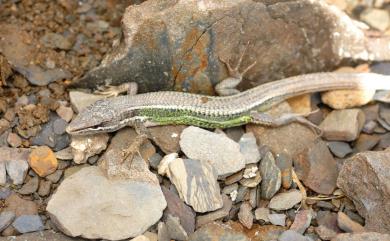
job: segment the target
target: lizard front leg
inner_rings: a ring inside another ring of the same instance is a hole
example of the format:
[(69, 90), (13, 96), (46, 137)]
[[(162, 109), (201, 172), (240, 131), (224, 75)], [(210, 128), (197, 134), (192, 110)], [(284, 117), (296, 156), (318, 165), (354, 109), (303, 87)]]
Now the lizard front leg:
[(248, 47), (249, 43), (248, 43), (240, 56), (238, 61), (235, 67), (231, 67), (229, 60), (227, 61), (221, 58), (219, 58), (221, 62), (223, 62), (226, 66), (228, 70), (229, 76), (229, 77), (223, 80), (215, 86), (215, 90), (219, 96), (227, 96), (236, 94), (240, 92), (240, 91), (236, 89), (238, 85), (242, 80), (245, 73), (255, 66), (256, 62), (257, 61), (254, 62), (250, 65), (242, 72), (239, 71), (239, 68), (243, 59), (243, 57)]

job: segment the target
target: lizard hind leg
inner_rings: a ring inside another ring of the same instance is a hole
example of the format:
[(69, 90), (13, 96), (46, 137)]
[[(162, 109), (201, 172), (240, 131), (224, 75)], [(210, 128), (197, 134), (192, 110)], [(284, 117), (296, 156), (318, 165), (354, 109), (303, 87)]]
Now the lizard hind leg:
[(236, 66), (232, 67), (229, 60), (226, 60), (220, 57), (219, 56), (220, 61), (224, 63), (228, 69), (229, 77), (223, 80), (215, 86), (215, 91), (216, 91), (218, 95), (223, 96), (233, 95), (239, 93), (240, 91), (236, 89), (237, 85), (242, 81), (243, 77), (249, 70), (255, 66), (256, 62), (256, 60), (241, 72), (239, 70), (240, 67), (243, 59), (243, 57), (248, 47), (249, 43), (248, 43), (245, 48), (243, 52), (241, 53), (237, 63)]
[(316, 135), (321, 136), (322, 136), (323, 133), (321, 129), (316, 125), (306, 119), (303, 114), (287, 113), (283, 114), (279, 117), (275, 118), (268, 114), (255, 111), (251, 111), (250, 115), (252, 119), (252, 123), (258, 124), (271, 127), (278, 127), (286, 125), (294, 122), (302, 124), (307, 127), (311, 129)]

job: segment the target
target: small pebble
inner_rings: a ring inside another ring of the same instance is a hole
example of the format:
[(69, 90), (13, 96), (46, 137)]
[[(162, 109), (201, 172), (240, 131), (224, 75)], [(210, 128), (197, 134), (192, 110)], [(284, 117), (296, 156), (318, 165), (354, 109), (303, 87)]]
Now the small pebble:
[(268, 218), (271, 223), (271, 224), (279, 226), (284, 226), (286, 225), (285, 221), (286, 223), (286, 215), (284, 214), (278, 214), (274, 213), (276, 214), (268, 214)]
[(22, 142), (21, 138), (16, 134), (11, 132), (8, 136), (7, 139), (8, 144), (12, 147), (17, 147), (21, 146)]
[(349, 145), (349, 144), (345, 142), (331, 141), (333, 142), (328, 142), (328, 146), (331, 152), (336, 156), (340, 158), (343, 158), (347, 155), (351, 153), (352, 153), (352, 149)]
[(4, 211), (0, 213), (0, 232), (1, 232), (9, 226), (13, 221), (15, 217), (15, 213), (11, 211)]
[(18, 194), (19, 193), (23, 195), (28, 195), (33, 193), (37, 191), (39, 186), (39, 179), (38, 177), (34, 177), (27, 181), (27, 183), (23, 185), (21, 189), (18, 190)]
[(18, 232), (23, 234), (24, 233), (39, 231), (44, 229), (44, 226), (41, 219), (39, 215), (23, 215), (16, 218), (12, 225)]
[(293, 207), (297, 204), (302, 200), (302, 194), (297, 190), (293, 189), (286, 192), (280, 193), (276, 195), (271, 199), (269, 204), (269, 208), (278, 211), (287, 210)]
[(60, 104), (59, 109), (58, 107), (56, 111), (58, 115), (59, 116), (64, 120), (69, 123), (72, 118), (74, 114), (74, 113), (71, 107), (68, 107), (61, 105)]
[(53, 152), (49, 147), (45, 146), (40, 146), (32, 151), (29, 156), (29, 163), (31, 167), (39, 176), (44, 177), (55, 172), (57, 170), (58, 164), (57, 160)]

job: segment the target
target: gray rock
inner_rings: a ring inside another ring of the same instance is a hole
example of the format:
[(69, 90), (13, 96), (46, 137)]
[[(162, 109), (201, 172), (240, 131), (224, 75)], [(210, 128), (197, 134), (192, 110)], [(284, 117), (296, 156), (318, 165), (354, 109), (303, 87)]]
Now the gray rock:
[(70, 101), (73, 107), (75, 107), (76, 111), (79, 112), (80, 112), (88, 106), (99, 100), (107, 98), (103, 95), (98, 95), (86, 93), (78, 91), (70, 91), (69, 94)]
[(268, 215), (270, 214), (270, 210), (267, 208), (257, 208), (255, 211), (255, 216), (256, 220), (261, 220), (265, 222), (269, 222), (269, 220)]
[(103, 238), (113, 240), (124, 239), (137, 236), (143, 233), (151, 226), (159, 220), (166, 205), (163, 193), (162, 193), (156, 176), (148, 171), (145, 162), (141, 169), (142, 162), (136, 163), (138, 170), (133, 170), (132, 179), (115, 179), (111, 180), (107, 179), (99, 167), (92, 166), (84, 168), (64, 180), (50, 200), (47, 206), (47, 210), (58, 228), (70, 236), (79, 236), (91, 239)]
[(38, 192), (39, 196), (44, 197), (49, 195), (50, 194), (51, 186), (52, 185), (51, 181), (43, 181), (45, 180), (41, 181), (39, 187)]
[(291, 187), (292, 181), (292, 158), (289, 156), (283, 153), (281, 154), (277, 154), (275, 158), (275, 162), (281, 172), (281, 180), (283, 188), (288, 189)]
[(345, 233), (339, 234), (331, 240), (334, 241), (386, 241), (390, 240), (390, 235), (388, 234), (372, 232), (367, 232), (363, 233)]
[(312, 190), (318, 193), (328, 195), (332, 193), (336, 187), (336, 183), (338, 174), (337, 163), (336, 161), (330, 152), (325, 142), (319, 139), (315, 141), (310, 146), (297, 155), (294, 159), (294, 167), (297, 175), (300, 180), (308, 187)]
[(234, 229), (230, 226), (227, 224), (214, 223), (216, 222), (209, 224), (202, 227), (198, 229), (190, 236), (188, 240), (191, 241), (203, 241), (207, 240), (218, 241), (248, 241), (250, 240), (245, 234)]
[(3, 200), (10, 196), (12, 193), (12, 192), (9, 187), (4, 187), (0, 188), (0, 200)]
[(240, 149), (241, 153), (244, 155), (246, 164), (256, 163), (260, 161), (261, 158), (260, 153), (258, 147), (256, 143), (256, 139), (253, 133), (249, 132), (242, 135), (239, 141)]
[(283, 210), (287, 210), (293, 207), (297, 204), (302, 200), (302, 194), (297, 190), (293, 189), (276, 195), (270, 200), (269, 207), (271, 209), (279, 211)]
[(286, 230), (279, 236), (278, 241), (309, 241), (312, 240), (308, 238), (299, 233), (296, 232), (292, 230)]
[(215, 168), (206, 162), (202, 162), (197, 160), (177, 158), (169, 163), (167, 173), (168, 177), (178, 190), (181, 198), (197, 212), (206, 212), (213, 211), (222, 207), (223, 206), (223, 202), (218, 182), (217, 181), (217, 174)]
[(285, 226), (286, 224), (286, 216), (285, 214), (281, 214), (276, 213), (272, 214), (268, 214), (268, 218), (271, 224), (281, 226)]
[(12, 224), (12, 225), (18, 232), (23, 234), (24, 233), (39, 231), (43, 230), (44, 228), (44, 226), (41, 219), (39, 215), (22, 215), (18, 217), (17, 217)]
[(280, 188), (281, 186), (281, 171), (275, 163), (275, 160), (271, 152), (267, 152), (263, 158), (260, 164), (260, 172), (262, 179), (261, 186), (260, 184), (261, 192), (261, 197), (265, 199), (271, 199)]
[(244, 168), (245, 164), (245, 156), (240, 151), (240, 145), (226, 136), (221, 134), (217, 134), (194, 126), (190, 126), (181, 132), (180, 143), (180, 147), (187, 157), (195, 160), (199, 160), (202, 162), (208, 162), (213, 165), (219, 176), (220, 177), (232, 174)]
[(390, 217), (390, 189), (388, 188), (390, 181), (390, 152), (386, 151), (380, 152), (366, 152), (357, 154), (344, 162), (344, 164), (337, 180), (337, 186), (341, 188), (344, 193), (353, 201), (359, 214), (365, 218), (365, 228), (367, 231), (384, 232), (382, 233), (390, 232), (390, 222), (388, 222), (388, 217)]
[(251, 228), (253, 224), (253, 220), (254, 218), (252, 212), (252, 207), (249, 203), (245, 202), (240, 206), (240, 209), (238, 213), (238, 219), (243, 226), (249, 229), (251, 229)]
[(161, 150), (166, 154), (172, 153), (176, 153), (180, 151), (180, 146), (179, 144), (180, 136), (182, 132), (186, 127), (187, 126), (179, 125), (169, 125), (167, 126), (159, 126), (148, 128), (152, 137), (152, 139)]
[(319, 126), (323, 131), (323, 137), (328, 140), (333, 141), (351, 141), (356, 140), (359, 134), (362, 129), (365, 122), (365, 117), (364, 112), (359, 109), (345, 109), (343, 110), (335, 110), (328, 114), (324, 121)]
[[(44, 146), (44, 145), (48, 146), (54, 150), (52, 151), (57, 151), (63, 149), (68, 146), (69, 146), (70, 142), (70, 140), (69, 135), (62, 130), (61, 124), (57, 123), (62, 123), (67, 125), (67, 123), (62, 120), (58, 115), (51, 113), (49, 122), (43, 125), (41, 130), (36, 136), (32, 138), (32, 145), (40, 146)], [(58, 126), (53, 126), (56, 122)], [(56, 131), (53, 129), (57, 128)], [(57, 133), (61, 133), (62, 134), (57, 134)]]
[(334, 142), (328, 142), (328, 146), (331, 152), (336, 156), (340, 158), (343, 158), (347, 155), (351, 153), (352, 153), (352, 149), (349, 145), (348, 143), (344, 142), (332, 141)]
[(13, 182), (14, 185), (19, 185), (23, 183), (29, 167), (27, 160), (11, 160), (6, 162), (6, 169), (9, 176)]
[[(112, 53), (106, 57), (101, 66), (93, 70), (78, 81), (80, 87), (92, 88), (108, 83), (116, 85), (130, 79), (140, 83), (140, 92), (153, 91), (170, 88), (201, 93), (212, 93), (212, 87), (219, 81), (227, 77), (225, 66), (218, 58), (236, 60), (249, 41), (248, 57), (244, 58), (243, 65), (247, 66), (257, 60), (257, 66), (251, 70), (243, 84), (244, 88), (256, 86), (264, 82), (304, 73), (331, 70), (345, 59), (379, 60), (388, 58), (389, 47), (385, 38), (367, 38), (362, 29), (342, 11), (328, 5), (323, 1), (251, 1), (245, 0), (222, 2), (218, 0), (209, 1), (205, 3), (194, 0), (166, 1), (152, 0), (127, 8), (122, 21), (124, 33), (122, 41)], [(302, 13), (312, 13), (301, 18)], [(344, 33), (336, 36), (332, 33)], [(306, 51), (313, 48), (317, 51)], [(290, 21), (293, 19), (300, 19), (299, 21)]]
[(6, 163), (4, 162), (0, 162), (0, 185), (5, 185), (7, 180), (6, 173)]
[(177, 240), (183, 241), (188, 239), (188, 235), (180, 223), (179, 218), (173, 216), (169, 214), (168, 213), (166, 220), (166, 224), (169, 234), (170, 238)]
[(293, 224), (290, 226), (290, 230), (292, 230), (300, 234), (303, 234), (310, 225), (312, 218), (313, 214), (312, 216), (313, 211), (309, 209), (310, 210), (301, 210), (296, 213)]
[(15, 217), (15, 213), (11, 211), (4, 211), (0, 213), (0, 232), (1, 232), (9, 226), (13, 221)]
[(25, 234), (16, 236), (2, 237), (0, 239), (2, 241), (82, 241), (85, 239), (76, 238), (72, 238), (67, 236), (60, 233), (57, 233), (52, 230), (48, 231), (43, 231)]
[(66, 132), (66, 128), (68, 124), (66, 121), (61, 118), (56, 119), (53, 123), (53, 132), (58, 135), (61, 135), (65, 133)]
[(202, 215), (197, 215), (196, 219), (196, 223), (197, 227), (200, 227), (208, 223), (210, 223), (218, 219), (224, 218), (224, 217), (228, 216), (230, 211), (232, 207), (232, 201), (225, 195), (223, 195), (223, 206), (222, 208), (212, 212)]
[(158, 169), (158, 166), (161, 160), (162, 160), (162, 156), (158, 153), (153, 154), (149, 159), (148, 158), (150, 166), (156, 170)]
[(63, 174), (64, 171), (62, 170), (58, 170), (53, 173), (45, 177), (45, 178), (53, 183), (57, 183), (61, 178)]
[(23, 195), (28, 195), (33, 193), (37, 191), (39, 186), (39, 179), (36, 175), (36, 177), (31, 178), (28, 182), (23, 185), (21, 189), (18, 190), (18, 194), (19, 193)]
[(188, 236), (189, 235), (193, 233), (195, 229), (195, 212), (180, 199), (178, 195), (174, 192), (168, 189), (163, 186), (161, 186), (162, 191), (164, 195), (165, 199), (167, 203), (167, 207), (165, 211), (166, 214), (169, 214), (175, 217), (179, 218), (180, 224), (184, 229)]
[(167, 227), (164, 222), (159, 222), (158, 227), (157, 225), (158, 233), (158, 241), (171, 241), (170, 235), (168, 230)]

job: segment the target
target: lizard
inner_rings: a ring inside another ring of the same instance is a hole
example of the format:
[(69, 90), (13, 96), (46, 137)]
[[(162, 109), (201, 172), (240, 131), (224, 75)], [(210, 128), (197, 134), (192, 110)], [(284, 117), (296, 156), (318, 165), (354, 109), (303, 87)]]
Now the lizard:
[(192, 125), (207, 128), (227, 128), (251, 123), (274, 127), (285, 125), (292, 122), (301, 123), (321, 133), (319, 128), (299, 114), (288, 113), (276, 118), (264, 113), (274, 106), (289, 98), (308, 93), (342, 89), (390, 89), (390, 76), (372, 73), (346, 73), (334, 72), (305, 74), (267, 83), (242, 92), (237, 91), (236, 87), (242, 80), (245, 73), (256, 64), (254, 63), (240, 73), (239, 69), (242, 59), (242, 53), (236, 66), (232, 67), (229, 62), (221, 59), (226, 66), (230, 76), (215, 86), (215, 90), (221, 96), (210, 96), (180, 92), (168, 91), (152, 92), (134, 95), (134, 90), (132, 95), (118, 96), (98, 101), (88, 107), (76, 116), (65, 130), (72, 135), (88, 135), (105, 132), (113, 132), (127, 126), (134, 127), (139, 135), (134, 145), (124, 152), (125, 158), (131, 153), (136, 152), (138, 147), (149, 137), (147, 127), (176, 124)]

